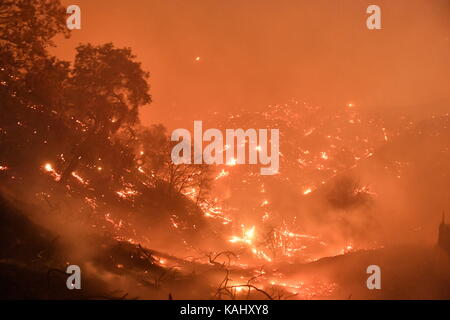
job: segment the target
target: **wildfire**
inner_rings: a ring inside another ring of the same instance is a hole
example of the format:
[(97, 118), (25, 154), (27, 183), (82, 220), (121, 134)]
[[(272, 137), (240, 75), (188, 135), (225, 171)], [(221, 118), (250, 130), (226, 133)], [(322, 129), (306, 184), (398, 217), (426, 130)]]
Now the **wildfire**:
[[(296, 218), (287, 214), (283, 217), (276, 194), (278, 185), (252, 171), (238, 170), (230, 168), (238, 164), (237, 158), (231, 158), (208, 179), (215, 181), (214, 188), (204, 196), (203, 189), (197, 185), (187, 183), (181, 192), (200, 208), (201, 212), (215, 231), (223, 232), (229, 251), (237, 253), (237, 258), (229, 263), (247, 272), (240, 277), (243, 281), (232, 286), (235, 293), (243, 295), (250, 290), (244, 279), (249, 279), (247, 271), (254, 265), (263, 263), (274, 268), (285, 263), (310, 262), (332, 254), (340, 255), (355, 251), (354, 243), (344, 242), (331, 245), (327, 244), (330, 239), (308, 228), (308, 224), (300, 226)], [(356, 116), (356, 109), (343, 111), (346, 114), (330, 119), (340, 123), (332, 127), (319, 123), (309, 122), (297, 128), (297, 118), (278, 105), (276, 112), (284, 111), (282, 115), (264, 115), (266, 120), (284, 124), (290, 124), (295, 138), (290, 142), (293, 152), (286, 149), (282, 152), (283, 173), (271, 178), (278, 183), (288, 182), (302, 195), (307, 196), (341, 173), (344, 165), (339, 162), (339, 154), (343, 152), (349, 168), (366, 158), (372, 156), (377, 148), (371, 137), (362, 133), (349, 133), (356, 139), (349, 141), (348, 123), (352, 123), (352, 130), (364, 121)], [(258, 288), (270, 290), (277, 287), (293, 295), (309, 298), (319, 294), (325, 295), (335, 289), (335, 283), (309, 283), (272, 271), (258, 277)], [(117, 231), (117, 240), (138, 244), (142, 241), (142, 237), (136, 233), (128, 234), (127, 230), (131, 225), (107, 212), (114, 212), (113, 209), (104, 207), (103, 195), (84, 197), (84, 208), (100, 213), (103, 224)], [(137, 202), (142, 186), (122, 176), (122, 185), (113, 191), (119, 198)], [(168, 225), (169, 232), (181, 234), (188, 228), (184, 215), (171, 214)], [(248, 197), (243, 204), (242, 198), (238, 198), (238, 202), (233, 202), (233, 195), (229, 195), (234, 188), (234, 183), (239, 185), (238, 190), (249, 190), (254, 197)], [(81, 168), (71, 174), (75, 183), (88, 185), (89, 171)], [(138, 159), (132, 173), (139, 175), (140, 181), (153, 175), (151, 169), (143, 169), (143, 162)], [(381, 126), (371, 131), (379, 144), (388, 141), (387, 130)], [(61, 177), (52, 163), (44, 163), (41, 169), (58, 181)], [(107, 165), (98, 158), (98, 162), (87, 168), (94, 168), (95, 172), (106, 171)], [(172, 260), (156, 259), (161, 266), (168, 267)], [(355, 193), (369, 193), (368, 187), (356, 188)], [(195, 249), (187, 237), (182, 241), (188, 248)], [(240, 119), (243, 115), (234, 115), (231, 119)], [(255, 150), (261, 152), (261, 146), (254, 145)], [(0, 171), (8, 170), (7, 166), (0, 166)], [(313, 145), (320, 138), (321, 145)], [(144, 151), (137, 150), (138, 154), (144, 155)], [(231, 147), (225, 144), (224, 151)], [(302, 173), (296, 177), (294, 171)], [(309, 198), (305, 197), (302, 201), (308, 202)], [(61, 162), (66, 162), (61, 154)], [(350, 109), (354, 104), (347, 104)], [(303, 139), (301, 144), (296, 139)], [(122, 264), (116, 268), (124, 268)], [(247, 215), (243, 221), (242, 215)]]

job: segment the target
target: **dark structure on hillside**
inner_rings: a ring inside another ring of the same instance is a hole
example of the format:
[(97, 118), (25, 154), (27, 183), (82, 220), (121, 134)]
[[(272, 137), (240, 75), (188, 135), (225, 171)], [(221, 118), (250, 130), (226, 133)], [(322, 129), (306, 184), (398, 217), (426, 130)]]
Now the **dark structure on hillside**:
[(439, 227), (438, 246), (440, 247), (450, 254), (450, 224), (446, 224), (445, 221), (445, 214), (443, 213), (442, 221)]

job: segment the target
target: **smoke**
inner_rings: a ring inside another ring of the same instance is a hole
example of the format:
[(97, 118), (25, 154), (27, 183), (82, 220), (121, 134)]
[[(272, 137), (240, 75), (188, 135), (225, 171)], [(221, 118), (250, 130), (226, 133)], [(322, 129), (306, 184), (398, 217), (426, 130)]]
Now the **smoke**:
[(364, 109), (396, 117), (402, 114), (415, 114), (421, 117), (436, 111), (445, 111), (449, 101), (447, 84), (450, 64), (448, 60), (450, 8), (447, 0), (380, 1), (376, 3), (382, 10), (382, 30), (367, 30), (366, 25), (366, 10), (372, 1), (298, 1), (294, 0), (272, 1), (218, 1), (198, 0), (191, 4), (180, 0), (167, 2), (153, 1), (130, 3), (120, 0), (79, 1), (83, 17), (82, 29), (72, 34), (72, 40), (58, 39), (55, 53), (67, 59), (73, 58), (73, 50), (79, 42), (105, 43), (110, 41), (120, 46), (131, 46), (145, 69), (151, 71), (152, 94), (154, 101), (151, 106), (142, 111), (142, 119), (146, 124), (161, 122), (170, 128), (189, 127), (193, 120), (205, 120), (213, 112), (235, 111), (240, 108), (258, 112), (267, 105), (298, 98), (327, 107), (341, 105), (351, 102)]

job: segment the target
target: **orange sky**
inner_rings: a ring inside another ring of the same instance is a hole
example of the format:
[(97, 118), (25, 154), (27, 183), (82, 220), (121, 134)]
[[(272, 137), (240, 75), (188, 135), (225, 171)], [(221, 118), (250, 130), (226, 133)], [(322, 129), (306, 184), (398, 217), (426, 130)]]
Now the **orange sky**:
[[(449, 109), (450, 59), (449, 39), (450, 35), (450, 0), (370, 0), (188, 0), (80, 0), (62, 2), (66, 4), (78, 4), (82, 11), (82, 30), (73, 32), (70, 40), (57, 39), (57, 55), (72, 60), (76, 44), (88, 42), (96, 44), (112, 42), (118, 46), (130, 46), (150, 74), (151, 92), (154, 102), (141, 113), (144, 124), (161, 122), (169, 126), (192, 126), (191, 120), (204, 118), (214, 111), (235, 110), (239, 108), (254, 110), (262, 109), (267, 104), (284, 103), (292, 99), (302, 99), (325, 106), (338, 106), (352, 101), (359, 107), (374, 110), (424, 111)], [(370, 31), (366, 28), (366, 7), (371, 4), (378, 4), (382, 10), (382, 30)]]

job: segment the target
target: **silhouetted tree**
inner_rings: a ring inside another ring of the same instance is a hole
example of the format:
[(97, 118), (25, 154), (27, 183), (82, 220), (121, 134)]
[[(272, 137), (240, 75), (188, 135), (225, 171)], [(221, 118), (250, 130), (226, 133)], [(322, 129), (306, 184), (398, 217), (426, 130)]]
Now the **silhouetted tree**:
[(53, 1), (45, 0), (2, 0), (0, 4), (0, 95), (1, 107), (0, 126), (3, 131), (0, 142), (2, 146), (2, 158), (7, 157), (9, 161), (19, 162), (25, 159), (29, 161), (47, 150), (41, 143), (47, 143), (46, 134), (55, 128), (55, 114), (48, 113), (62, 109), (62, 89), (63, 83), (67, 78), (69, 64), (50, 56), (47, 51), (48, 47), (52, 45), (52, 38), (59, 33), (69, 35), (68, 30), (65, 25), (65, 9), (58, 0)]
[(198, 204), (206, 197), (212, 181), (212, 172), (211, 167), (207, 165), (185, 164), (175, 165), (171, 158), (171, 150), (175, 143), (170, 140), (165, 128), (161, 125), (155, 125), (148, 128), (144, 128), (140, 130), (138, 135), (140, 159), (139, 160), (144, 171), (149, 173), (149, 176), (152, 180), (155, 186), (164, 188), (170, 197), (173, 192), (178, 193), (186, 193), (190, 191), (189, 189), (195, 189), (195, 194), (194, 201)]
[(142, 70), (140, 63), (134, 61), (135, 57), (128, 48), (118, 49), (109, 43), (101, 46), (83, 45), (78, 47), (75, 61), (68, 84), (68, 100), (70, 104), (66, 114), (74, 117), (83, 124), (85, 134), (81, 142), (74, 146), (71, 158), (62, 175), (60, 181), (64, 183), (77, 166), (79, 162), (85, 155), (89, 146), (98, 142), (111, 139), (111, 135), (116, 133), (119, 129), (129, 128), (138, 123), (138, 108), (151, 102), (147, 80), (149, 75)]
[(337, 179), (332, 189), (328, 192), (327, 197), (328, 202), (335, 208), (343, 209), (347, 209), (365, 204), (371, 200), (371, 196), (368, 194), (366, 189), (362, 187), (358, 181), (351, 177), (347, 176), (344, 176)]
[(65, 9), (59, 0), (2, 0), (0, 3), (0, 40), (2, 52), (9, 50), (14, 53), (14, 57), (18, 60), (26, 60), (31, 57), (42, 56), (46, 55), (46, 48), (52, 44), (52, 39), (57, 33), (69, 34), (65, 21), (66, 17)]

